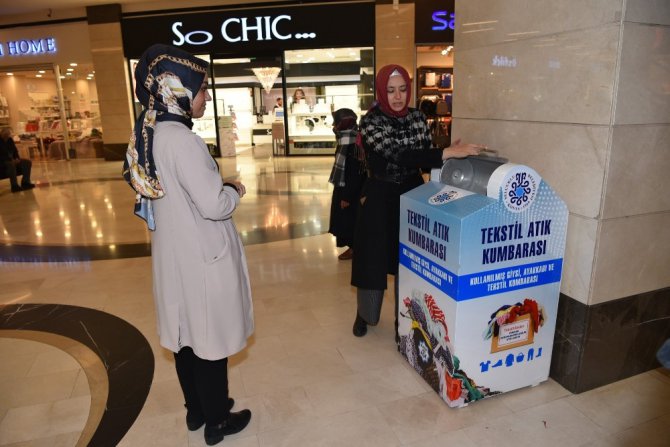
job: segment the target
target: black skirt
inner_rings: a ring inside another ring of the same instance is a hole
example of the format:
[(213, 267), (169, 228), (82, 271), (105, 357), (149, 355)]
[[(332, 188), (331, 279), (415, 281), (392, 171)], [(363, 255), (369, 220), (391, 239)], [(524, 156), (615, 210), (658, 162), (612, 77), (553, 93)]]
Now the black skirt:
[(400, 195), (424, 183), (422, 176), (418, 174), (400, 183), (395, 183), (372, 178), (367, 179), (361, 192), (361, 203), (359, 207), (355, 230), (351, 285), (360, 288), (382, 290), (386, 289), (388, 274), (397, 275), (398, 268)]

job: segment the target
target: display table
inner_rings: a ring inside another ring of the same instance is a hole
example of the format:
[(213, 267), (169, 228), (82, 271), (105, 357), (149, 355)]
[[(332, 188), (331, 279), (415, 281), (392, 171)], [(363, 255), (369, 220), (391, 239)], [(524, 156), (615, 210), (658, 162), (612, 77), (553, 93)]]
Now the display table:
[(273, 122), (271, 126), (272, 145), (273, 151), (273, 155), (285, 155), (285, 130), (283, 122)]
[(268, 144), (272, 144), (272, 123), (268, 122), (269, 123), (257, 123), (252, 126), (251, 131), (251, 141), (252, 145)]
[(291, 136), (290, 143), (290, 154), (320, 154), (327, 155), (335, 153), (336, 143), (335, 135), (331, 132), (330, 135), (315, 133), (313, 134), (295, 134)]
[(48, 145), (47, 158), (51, 160), (60, 160), (66, 158), (65, 151), (66, 149), (65, 145), (65, 141), (54, 141)]

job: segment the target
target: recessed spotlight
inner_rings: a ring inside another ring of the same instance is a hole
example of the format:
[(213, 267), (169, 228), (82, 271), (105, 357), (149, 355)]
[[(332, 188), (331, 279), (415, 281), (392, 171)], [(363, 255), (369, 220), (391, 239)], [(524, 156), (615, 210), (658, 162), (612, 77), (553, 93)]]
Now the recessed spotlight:
[(73, 73), (70, 72), (66, 73), (66, 76), (71, 76), (72, 74)]
[(79, 64), (75, 63), (70, 63), (69, 65), (72, 67), (75, 67)]
[(39, 70), (38, 73), (43, 74), (45, 73), (45, 70)]
[(40, 78), (43, 76), (40, 74), (36, 74), (35, 76), (36, 78)]
[(67, 71), (70, 72), (74, 71), (74, 69), (72, 68), (68, 68)]

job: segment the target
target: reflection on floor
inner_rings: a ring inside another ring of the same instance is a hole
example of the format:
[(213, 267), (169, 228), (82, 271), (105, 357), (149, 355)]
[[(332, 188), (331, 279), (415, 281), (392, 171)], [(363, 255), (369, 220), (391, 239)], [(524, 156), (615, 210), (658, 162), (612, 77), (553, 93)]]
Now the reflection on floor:
[[(256, 331), (247, 350), (231, 359), (230, 386), (237, 408), (250, 407), (255, 415), (248, 429), (223, 441), (224, 446), (508, 446), (667, 446), (670, 438), (670, 376), (659, 369), (579, 395), (572, 395), (552, 380), (537, 386), (508, 393), (457, 410), (448, 408), (394, 349), (392, 306), (384, 305), (381, 323), (360, 340), (350, 334), (356, 305), (354, 290), (349, 286), (350, 262), (337, 260), (338, 249), (327, 231), (331, 188), (327, 181), (333, 157), (272, 158), (267, 148), (242, 149), (236, 157), (219, 160), (224, 178), (239, 177), (249, 191), (235, 217), (238, 228), (245, 239), (255, 305)], [(152, 299), (148, 235), (141, 221), (132, 215), (133, 193), (120, 178), (120, 162), (77, 161), (34, 163), (36, 190), (12, 194), (6, 181), (0, 184), (0, 304), (63, 304), (101, 310), (135, 325), (148, 341), (156, 357), (153, 384), (138, 418), (120, 443), (124, 446), (205, 446), (201, 430), (188, 433), (184, 421), (185, 413), (171, 355), (158, 345)], [(72, 356), (39, 336), (17, 339), (9, 331), (0, 331), (0, 446), (75, 446), (99, 399), (92, 398), (101, 384), (87, 375), (85, 356)]]

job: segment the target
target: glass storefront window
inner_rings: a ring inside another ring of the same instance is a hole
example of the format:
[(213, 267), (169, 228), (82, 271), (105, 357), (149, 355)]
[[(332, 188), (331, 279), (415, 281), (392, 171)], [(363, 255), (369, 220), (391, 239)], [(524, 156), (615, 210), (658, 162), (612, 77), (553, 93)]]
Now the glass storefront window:
[(358, 116), (371, 105), (373, 98), (373, 49), (369, 47), (285, 51), (286, 76), (285, 77), (288, 107), (287, 118), (288, 128), (289, 154), (333, 154), (336, 144), (332, 126), (332, 112), (341, 108), (351, 108)]
[[(350, 108), (359, 115), (369, 108), (373, 100), (374, 58), (372, 47), (285, 51), (283, 58), (280, 54), (249, 57), (221, 58), (198, 55), (211, 62), (210, 94), (213, 99), (214, 107), (208, 106), (205, 117), (195, 121), (193, 130), (205, 140), (214, 156), (233, 156), (242, 148), (266, 144), (271, 146), (273, 155), (333, 154), (336, 146), (332, 125), (332, 112), (340, 108)], [(135, 110), (138, 115), (142, 108), (135, 98)], [(130, 65), (131, 71), (136, 61), (131, 59)]]
[(273, 56), (241, 58), (214, 59), (213, 64), (216, 111), (218, 119), (221, 155), (233, 155), (238, 147), (272, 144), (275, 154), (284, 154), (283, 138), (273, 138), (273, 132), (276, 136), (284, 133), (283, 103), (281, 61), (281, 55)]
[(102, 131), (94, 72), (91, 64), (72, 63), (64, 66), (58, 66), (50, 64), (3, 68), (0, 72), (0, 126), (11, 128), (21, 158), (37, 160), (59, 160), (67, 158), (93, 158), (102, 156)]

